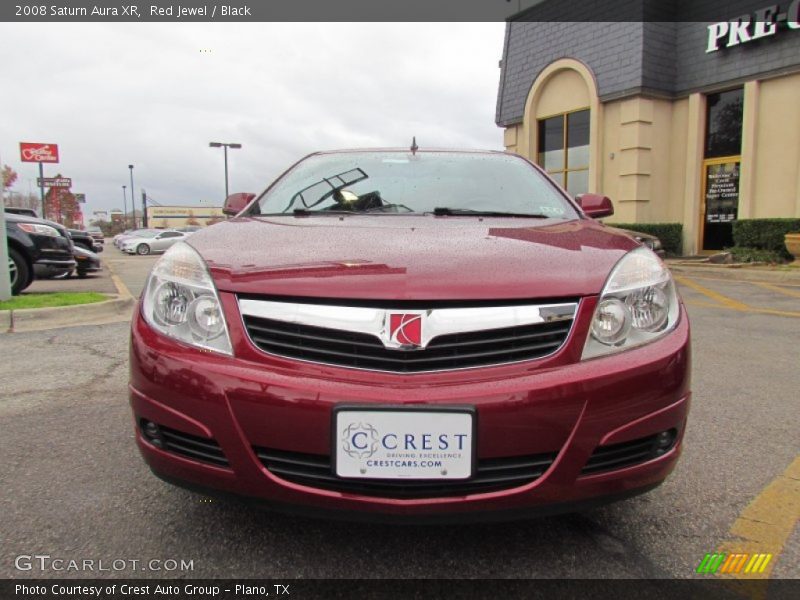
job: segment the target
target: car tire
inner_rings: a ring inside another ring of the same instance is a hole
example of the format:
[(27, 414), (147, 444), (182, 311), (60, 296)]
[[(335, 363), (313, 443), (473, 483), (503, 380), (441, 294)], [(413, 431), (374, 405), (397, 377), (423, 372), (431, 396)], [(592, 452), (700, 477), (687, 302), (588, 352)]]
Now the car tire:
[(88, 275), (86, 271), (77, 271), (77, 274), (78, 278), (83, 279), (87, 278), (87, 274)]
[(12, 295), (17, 295), (29, 286), (33, 279), (31, 271), (23, 255), (13, 248), (8, 248), (9, 266), (11, 281), (11, 287)]
[(150, 248), (148, 244), (139, 244), (136, 248), (136, 253), (139, 255), (146, 255), (150, 254)]

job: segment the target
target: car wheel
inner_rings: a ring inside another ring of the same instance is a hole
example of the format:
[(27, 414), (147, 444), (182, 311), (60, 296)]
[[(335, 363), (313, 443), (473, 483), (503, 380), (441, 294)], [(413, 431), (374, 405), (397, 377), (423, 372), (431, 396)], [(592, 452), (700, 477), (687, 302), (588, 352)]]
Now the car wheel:
[(83, 279), (87, 277), (87, 272), (85, 271), (78, 271), (77, 274), (78, 278)]
[(147, 255), (150, 253), (150, 249), (149, 245), (145, 244), (139, 244), (136, 248), (136, 253), (140, 255)]
[(29, 286), (32, 280), (31, 272), (23, 256), (16, 249), (8, 248), (8, 260), (10, 276), (11, 290), (13, 295), (17, 295), (23, 290)]

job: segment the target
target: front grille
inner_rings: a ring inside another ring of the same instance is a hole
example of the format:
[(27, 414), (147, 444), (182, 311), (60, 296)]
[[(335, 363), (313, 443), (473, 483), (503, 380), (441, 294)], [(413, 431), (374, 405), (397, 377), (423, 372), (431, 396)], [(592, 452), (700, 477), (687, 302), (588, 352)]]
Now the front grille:
[(151, 431), (147, 428), (148, 421), (142, 420), (140, 426), (143, 436), (156, 447), (198, 461), (228, 468), (229, 463), (218, 443), (215, 439), (196, 436), (157, 424), (157, 430)]
[(572, 323), (572, 319), (495, 329), (444, 335), (434, 338), (425, 349), (409, 350), (387, 349), (378, 338), (373, 335), (287, 322), (244, 315), (244, 324), (251, 339), (257, 347), (266, 352), (281, 356), (334, 365), (357, 368), (406, 373), (493, 365), (539, 358), (553, 353), (565, 342)]
[(583, 475), (619, 469), (646, 462), (664, 454), (673, 447), (677, 437), (677, 431), (673, 429), (662, 433), (626, 442), (605, 446), (597, 447), (581, 471)]
[(320, 489), (387, 498), (412, 499), (457, 496), (503, 490), (522, 486), (534, 481), (543, 475), (555, 459), (556, 453), (478, 460), (476, 473), (470, 480), (393, 480), (371, 479), (342, 479), (333, 474), (330, 457), (324, 455), (308, 454), (253, 447), (258, 459), (270, 472), (287, 481)]

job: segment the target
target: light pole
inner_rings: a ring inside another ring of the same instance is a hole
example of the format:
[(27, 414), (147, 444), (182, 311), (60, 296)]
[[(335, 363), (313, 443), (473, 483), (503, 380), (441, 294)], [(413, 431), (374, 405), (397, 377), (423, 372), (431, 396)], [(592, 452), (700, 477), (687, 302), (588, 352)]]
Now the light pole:
[(132, 206), (133, 228), (136, 229), (135, 204), (135, 199), (133, 173), (134, 165), (130, 164), (128, 166), (130, 172), (131, 190)]
[(127, 207), (126, 190), (127, 186), (126, 185), (122, 185), (123, 195), (123, 204), (124, 208), (123, 219), (123, 228), (127, 230)]
[(210, 142), (209, 145), (211, 147), (223, 147), (224, 149), (225, 180), (225, 197), (227, 198), (229, 194), (228, 181), (228, 148), (237, 149), (241, 149), (243, 144), (237, 143), (230, 143)]

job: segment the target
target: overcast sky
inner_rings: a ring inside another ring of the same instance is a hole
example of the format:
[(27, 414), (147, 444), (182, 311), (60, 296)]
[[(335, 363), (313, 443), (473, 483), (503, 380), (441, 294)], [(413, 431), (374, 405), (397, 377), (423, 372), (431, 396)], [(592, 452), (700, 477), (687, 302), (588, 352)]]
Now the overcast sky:
[(230, 190), (258, 192), (289, 165), (311, 151), (348, 147), (409, 146), (413, 134), (421, 147), (502, 148), (502, 131), (493, 123), (504, 29), (504, 23), (428, 24), (339, 24), (317, 23), (275, 24), (134, 24), (5, 24), (0, 25), (3, 89), (0, 99), (0, 160), (16, 169), (20, 177), (13, 190), (36, 193), (37, 164), (19, 162), (18, 141), (58, 143), (61, 159), (60, 165), (45, 165), (45, 176), (60, 174), (73, 178), (73, 191), (87, 194), (87, 218), (95, 210), (122, 208), (122, 184), (130, 186), (127, 165), (133, 163), (138, 206), (142, 188), (161, 204), (221, 203), (224, 196), (223, 150), (208, 148), (208, 141), (243, 143), (243, 150), (229, 150)]

